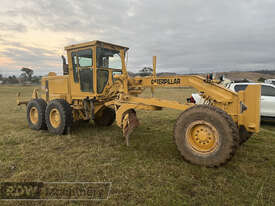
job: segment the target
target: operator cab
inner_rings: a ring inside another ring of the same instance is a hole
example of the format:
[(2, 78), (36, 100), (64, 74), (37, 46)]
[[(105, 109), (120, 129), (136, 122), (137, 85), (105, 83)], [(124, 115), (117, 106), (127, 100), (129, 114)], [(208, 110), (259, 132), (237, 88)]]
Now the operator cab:
[(73, 45), (64, 48), (67, 50), (69, 68), (68, 73), (73, 83), (72, 85), (73, 89), (82, 92), (97, 94), (102, 94), (107, 84), (112, 84), (114, 76), (122, 74), (122, 69), (125, 64), (125, 55), (129, 48), (121, 46), (108, 43), (100, 41), (93, 41), (85, 43)]

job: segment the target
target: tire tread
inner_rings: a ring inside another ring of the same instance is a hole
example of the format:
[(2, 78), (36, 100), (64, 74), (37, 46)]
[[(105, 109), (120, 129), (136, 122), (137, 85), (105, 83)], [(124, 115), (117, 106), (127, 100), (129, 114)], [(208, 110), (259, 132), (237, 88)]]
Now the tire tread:
[(202, 112), (206, 112), (208, 110), (212, 111), (220, 115), (227, 123), (231, 131), (233, 143), (230, 147), (230, 152), (228, 152), (226, 157), (221, 161), (217, 162), (209, 162), (203, 165), (210, 167), (218, 167), (223, 165), (232, 159), (239, 145), (239, 131), (236, 124), (235, 123), (231, 117), (224, 111), (219, 108), (213, 106), (207, 105), (198, 105), (191, 107), (186, 110), (180, 114), (176, 121), (176, 123), (174, 129), (174, 140), (176, 144), (178, 149), (185, 160), (190, 163), (199, 164), (195, 162), (194, 162), (192, 158), (193, 157), (189, 157), (185, 156), (177, 144), (177, 140), (176, 139), (177, 133), (176, 129), (181, 123), (182, 119), (188, 118), (185, 114), (191, 110), (202, 110)]

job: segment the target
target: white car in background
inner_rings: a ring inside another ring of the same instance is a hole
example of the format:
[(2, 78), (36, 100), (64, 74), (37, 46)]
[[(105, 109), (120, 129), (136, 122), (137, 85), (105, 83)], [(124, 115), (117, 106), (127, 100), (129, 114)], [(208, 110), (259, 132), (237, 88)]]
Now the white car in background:
[[(227, 88), (233, 91), (238, 92), (246, 89), (247, 85), (251, 85), (260, 84), (261, 86), (261, 108), (260, 106), (261, 114), (261, 118), (264, 119), (271, 119), (275, 118), (275, 85), (271, 84), (261, 83), (230, 83), (226, 85)], [(196, 103), (197, 104), (203, 104), (208, 103), (197, 93), (193, 93), (191, 97), (189, 99), (188, 97), (188, 102)]]
[(270, 84), (271, 84), (275, 85), (275, 79), (267, 79), (266, 78), (265, 83)]

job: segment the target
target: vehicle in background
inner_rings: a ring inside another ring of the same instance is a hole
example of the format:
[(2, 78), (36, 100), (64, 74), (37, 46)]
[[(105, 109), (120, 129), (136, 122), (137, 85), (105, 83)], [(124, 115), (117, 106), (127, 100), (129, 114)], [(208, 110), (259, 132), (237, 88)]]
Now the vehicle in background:
[[(247, 89), (245, 88), (249, 85), (261, 84), (261, 108), (260, 106), (261, 112), (261, 118), (264, 119), (274, 119), (275, 117), (275, 85), (271, 84), (263, 83), (230, 83), (226, 85), (226, 89), (227, 88), (233, 91), (237, 92)], [(198, 93), (193, 93), (191, 97), (187, 99), (187, 102), (198, 104), (208, 104), (207, 100), (203, 99)]]
[(266, 79), (264, 83), (268, 84), (272, 84), (275, 85), (275, 79)]

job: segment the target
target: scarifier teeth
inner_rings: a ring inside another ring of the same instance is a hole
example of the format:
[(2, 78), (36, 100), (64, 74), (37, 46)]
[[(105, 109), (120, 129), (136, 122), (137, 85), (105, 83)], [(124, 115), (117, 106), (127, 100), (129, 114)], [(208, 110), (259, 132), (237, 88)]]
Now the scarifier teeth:
[(124, 136), (126, 141), (126, 145), (129, 146), (129, 138), (134, 129), (139, 126), (139, 122), (136, 115), (133, 111), (130, 111), (124, 116), (123, 121), (123, 136)]

